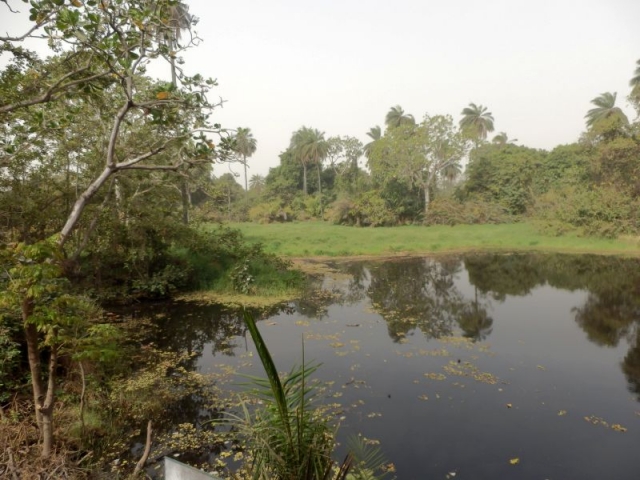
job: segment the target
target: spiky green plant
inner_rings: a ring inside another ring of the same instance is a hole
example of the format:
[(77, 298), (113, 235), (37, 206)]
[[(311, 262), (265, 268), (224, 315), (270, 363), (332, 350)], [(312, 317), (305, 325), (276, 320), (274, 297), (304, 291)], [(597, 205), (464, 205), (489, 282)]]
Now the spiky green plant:
[(253, 480), (318, 480), (373, 479), (378, 478), (373, 473), (382, 463), (378, 450), (372, 451), (354, 444), (355, 454), (349, 453), (341, 465), (337, 466), (331, 457), (335, 444), (335, 430), (321, 411), (315, 408), (312, 403), (316, 392), (314, 384), (307, 380), (317, 369), (319, 364), (305, 364), (303, 344), (302, 365), (293, 368), (289, 374), (281, 379), (272, 357), (258, 329), (254, 317), (248, 312), (244, 312), (244, 319), (268, 378), (249, 377), (253, 386), (252, 395), (261, 402), (262, 406), (251, 411), (244, 403), (241, 417), (236, 415), (234, 423), (245, 440), (245, 444), (252, 462), (249, 468)]
[(274, 362), (251, 314), (244, 312), (244, 318), (259, 357), (267, 375), (267, 379), (250, 377), (255, 388), (251, 393), (263, 403), (263, 407), (250, 412), (245, 404), (241, 429), (253, 461), (251, 471), (254, 479), (285, 480), (324, 480), (330, 477), (333, 464), (331, 454), (335, 445), (334, 437), (335, 433), (327, 421), (312, 407), (311, 402), (314, 395), (314, 385), (308, 382), (308, 378), (319, 366), (314, 364), (306, 365), (304, 359), (304, 348), (302, 365), (294, 368), (285, 378), (281, 380)]

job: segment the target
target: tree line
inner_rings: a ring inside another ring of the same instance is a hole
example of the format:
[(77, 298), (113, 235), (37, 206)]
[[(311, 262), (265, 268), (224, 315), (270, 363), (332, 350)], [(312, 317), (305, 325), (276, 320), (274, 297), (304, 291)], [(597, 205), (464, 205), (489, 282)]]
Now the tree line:
[[(384, 129), (377, 124), (366, 133), (369, 142), (364, 144), (352, 136), (328, 136), (320, 130), (305, 125), (292, 133), (289, 144), (280, 156), (280, 164), (270, 170), (266, 177), (253, 175), (246, 195), (239, 191), (230, 216), (235, 219), (263, 222), (313, 219), (325, 219), (339, 224), (380, 226), (410, 223), (437, 224), (513, 222), (528, 218), (554, 234), (577, 229), (589, 234), (611, 236), (638, 231), (637, 208), (638, 120), (631, 121), (617, 104), (617, 93), (606, 92), (591, 100), (592, 107), (585, 114), (585, 130), (574, 143), (559, 146), (549, 151), (519, 145), (504, 132), (495, 132), (495, 118), (486, 106), (473, 103), (462, 109), (458, 122), (449, 115), (425, 115), (419, 121), (400, 106), (391, 107), (385, 116)], [(629, 101), (640, 114), (640, 59), (630, 82)], [(241, 201), (248, 195), (251, 202)]]

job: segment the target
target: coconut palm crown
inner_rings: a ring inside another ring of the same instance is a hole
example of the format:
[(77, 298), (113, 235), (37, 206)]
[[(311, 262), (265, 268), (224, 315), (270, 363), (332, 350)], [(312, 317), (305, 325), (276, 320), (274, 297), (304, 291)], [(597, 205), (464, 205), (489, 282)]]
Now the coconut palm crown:
[(405, 114), (403, 108), (398, 105), (395, 106), (391, 107), (385, 118), (385, 123), (388, 128), (393, 128), (397, 127), (401, 125), (415, 125), (415, 120), (412, 114)]
[(596, 107), (589, 110), (585, 116), (587, 126), (590, 128), (600, 121), (613, 117), (618, 117), (624, 124), (628, 124), (628, 119), (624, 113), (620, 108), (615, 106), (617, 96), (616, 92), (606, 92), (591, 100), (591, 103)]
[(238, 127), (234, 140), (234, 148), (235, 152), (242, 156), (242, 162), (244, 167), (245, 183), (245, 190), (248, 190), (247, 179), (247, 158), (252, 156), (255, 152), (257, 148), (257, 140), (254, 138), (250, 128)]
[(488, 109), (482, 105), (477, 105), (474, 103), (470, 103), (468, 107), (464, 108), (461, 113), (463, 116), (459, 123), (462, 129), (472, 135), (476, 142), (476, 146), (481, 141), (486, 140), (487, 134), (494, 131), (494, 119), (491, 112), (488, 112)]

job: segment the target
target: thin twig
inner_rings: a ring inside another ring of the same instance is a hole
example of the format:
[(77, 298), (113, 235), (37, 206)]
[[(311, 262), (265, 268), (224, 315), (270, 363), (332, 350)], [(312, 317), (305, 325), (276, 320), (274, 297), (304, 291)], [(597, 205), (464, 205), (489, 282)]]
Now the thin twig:
[(145, 448), (142, 456), (138, 463), (137, 463), (135, 468), (133, 474), (136, 475), (140, 472), (146, 463), (149, 456), (151, 450), (152, 436), (152, 421), (149, 419), (147, 427), (147, 434)]

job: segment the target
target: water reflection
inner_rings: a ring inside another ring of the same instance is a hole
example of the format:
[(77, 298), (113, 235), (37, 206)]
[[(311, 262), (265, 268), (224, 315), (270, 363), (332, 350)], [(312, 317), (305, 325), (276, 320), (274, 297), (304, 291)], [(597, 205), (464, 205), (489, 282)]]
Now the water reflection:
[[(346, 408), (344, 431), (380, 439), (386, 452), (397, 465), (399, 478), (445, 478), (448, 472), (467, 469), (465, 478), (506, 478), (513, 469), (507, 459), (523, 456), (519, 478), (637, 478), (632, 452), (639, 438), (635, 426), (640, 390), (640, 264), (639, 260), (590, 256), (544, 255), (469, 255), (460, 257), (335, 263), (336, 276), (312, 279), (306, 293), (297, 301), (268, 311), (254, 312), (262, 321), (261, 329), (283, 371), (299, 360), (303, 334), (308, 357), (324, 363), (318, 374), (335, 383), (336, 397)], [(238, 312), (216, 306), (178, 304), (161, 306), (159, 347), (195, 353), (190, 367), (217, 373), (229, 365), (239, 373), (261, 374), (258, 363), (251, 360), (244, 324)], [(630, 428), (623, 434), (585, 422), (584, 417), (594, 415)], [(184, 407), (184, 416), (199, 419), (206, 409), (197, 401)], [(484, 383), (466, 372), (474, 372), (482, 379), (493, 375), (499, 383)], [(472, 340), (460, 342), (460, 335)], [(462, 375), (454, 372), (466, 366)]]
[(583, 255), (579, 256), (559, 255), (494, 255), (466, 257), (464, 261), (471, 283), (478, 289), (496, 300), (503, 301), (509, 296), (529, 295), (534, 288), (545, 285), (564, 290), (584, 290), (588, 292), (586, 302), (571, 309), (575, 320), (591, 342), (600, 346), (617, 347), (623, 338), (631, 346), (622, 363), (622, 369), (626, 377), (631, 391), (640, 397), (640, 263), (635, 259), (630, 259)]
[[(396, 261), (353, 262), (333, 265), (348, 278), (328, 285), (322, 278), (312, 279), (306, 293), (299, 299), (289, 305), (254, 312), (258, 319), (265, 319), (280, 313), (295, 313), (311, 319), (327, 319), (331, 305), (355, 305), (365, 302), (385, 320), (389, 338), (396, 344), (419, 331), (428, 339), (451, 335), (458, 331), (464, 336), (478, 342), (489, 339), (495, 328), (492, 313), (495, 305), (506, 302), (509, 297), (529, 296), (537, 287), (550, 286), (559, 290), (587, 292), (586, 300), (571, 311), (576, 323), (585, 333), (590, 342), (603, 347), (617, 347), (623, 339), (630, 347), (621, 364), (631, 391), (640, 398), (640, 266), (638, 260), (596, 256), (540, 255), (478, 255), (433, 259), (414, 258)], [(246, 329), (238, 312), (218, 306), (204, 305), (194, 308), (193, 304), (172, 304), (160, 322), (162, 335), (158, 340), (160, 347), (194, 353), (192, 368), (207, 345), (211, 354), (233, 356), (236, 347), (246, 340)], [(466, 277), (473, 290), (473, 295), (462, 292), (460, 281)]]

